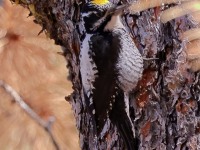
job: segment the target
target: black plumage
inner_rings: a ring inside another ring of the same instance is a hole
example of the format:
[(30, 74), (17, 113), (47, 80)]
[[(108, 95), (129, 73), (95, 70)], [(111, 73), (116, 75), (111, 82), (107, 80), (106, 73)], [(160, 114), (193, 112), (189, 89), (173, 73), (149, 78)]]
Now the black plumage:
[(117, 61), (119, 52), (118, 54), (117, 49), (118, 48), (114, 48), (118, 45), (116, 43), (117, 38), (112, 36), (112, 34), (108, 32), (106, 32), (102, 34), (99, 33), (91, 37), (91, 42), (90, 47), (92, 52), (92, 57), (97, 67), (98, 73), (93, 85), (94, 87), (92, 94), (93, 93), (92, 97), (94, 101), (95, 114), (96, 118), (98, 131), (100, 132), (110, 114), (110, 110), (112, 109), (113, 104), (115, 100), (115, 95), (114, 97), (112, 96), (116, 94), (118, 86), (116, 82), (117, 78), (117, 70), (115, 69), (115, 65)]

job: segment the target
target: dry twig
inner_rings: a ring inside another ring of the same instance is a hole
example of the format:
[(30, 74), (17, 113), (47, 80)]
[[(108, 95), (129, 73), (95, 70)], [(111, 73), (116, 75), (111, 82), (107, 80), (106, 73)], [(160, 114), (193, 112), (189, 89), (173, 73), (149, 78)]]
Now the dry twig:
[(2, 87), (11, 97), (12, 95), (13, 100), (18, 103), (21, 108), (32, 118), (42, 127), (45, 129), (45, 130), (49, 135), (51, 139), (53, 144), (54, 144), (56, 150), (59, 150), (59, 146), (54, 137), (51, 130), (52, 124), (54, 123), (55, 119), (53, 116), (49, 117), (48, 121), (44, 121), (36, 112), (29, 107), (21, 97), (16, 91), (16, 90), (6, 83), (4, 81), (0, 80), (0, 87)]

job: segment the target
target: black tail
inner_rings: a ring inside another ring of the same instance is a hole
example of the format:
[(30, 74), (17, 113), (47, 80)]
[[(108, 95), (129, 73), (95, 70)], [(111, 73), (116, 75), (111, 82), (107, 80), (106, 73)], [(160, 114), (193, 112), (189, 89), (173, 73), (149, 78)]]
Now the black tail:
[(118, 122), (116, 122), (116, 125), (126, 145), (127, 149), (128, 150), (138, 150), (138, 143), (136, 138), (134, 138), (132, 130), (132, 126), (131, 128), (129, 120), (127, 120), (128, 118), (125, 119), (125, 120)]
[(121, 91), (120, 91), (116, 98), (116, 100), (112, 111), (111, 114), (110, 118), (113, 124), (115, 124), (126, 146), (126, 149), (129, 150), (138, 150), (138, 141), (134, 136), (134, 134), (132, 130), (132, 126), (130, 121), (125, 110), (124, 93)]

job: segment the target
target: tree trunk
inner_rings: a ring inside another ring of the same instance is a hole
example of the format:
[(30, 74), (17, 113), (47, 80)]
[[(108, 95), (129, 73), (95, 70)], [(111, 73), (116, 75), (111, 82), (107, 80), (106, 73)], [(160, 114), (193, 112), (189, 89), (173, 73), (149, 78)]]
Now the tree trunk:
[[(139, 149), (187, 149), (199, 149), (200, 116), (199, 109), (200, 104), (199, 99), (199, 74), (195, 73), (188, 69), (188, 64), (186, 60), (183, 43), (179, 40), (179, 34), (194, 26), (186, 17), (182, 17), (163, 24), (159, 20), (159, 13), (158, 9), (150, 9), (142, 12), (138, 15), (127, 15), (123, 17), (137, 46), (143, 56), (147, 58), (158, 58), (154, 59), (145, 60), (144, 70), (142, 78), (139, 82), (137, 88), (131, 93), (131, 116), (136, 129), (136, 137), (139, 142)], [(65, 56), (68, 63), (68, 67), (70, 74), (69, 78), (72, 82), (74, 91), (70, 96), (66, 98), (71, 103), (80, 137), (80, 146), (82, 150), (95, 149), (125, 149), (125, 145), (123, 140), (114, 125), (109, 122), (107, 128), (107, 134), (101, 139), (96, 140), (92, 133), (92, 127), (91, 114), (88, 113), (88, 109), (84, 99), (80, 77), (79, 55), (80, 49), (80, 40), (84, 33), (80, 19), (80, 10), (85, 1), (81, 0), (15, 0), (21, 5), (28, 8), (35, 18), (35, 22), (40, 24), (50, 37), (54, 39), (56, 44), (63, 46)]]

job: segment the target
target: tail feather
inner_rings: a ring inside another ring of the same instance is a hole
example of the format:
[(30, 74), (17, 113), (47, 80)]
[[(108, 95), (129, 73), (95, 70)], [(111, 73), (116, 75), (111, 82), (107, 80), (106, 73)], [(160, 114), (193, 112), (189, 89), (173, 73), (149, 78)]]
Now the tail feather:
[(131, 128), (129, 120), (124, 120), (124, 121), (119, 123), (119, 121), (116, 125), (123, 139), (123, 141), (124, 141), (127, 148), (127, 150), (137, 150), (138, 148), (138, 142), (136, 138), (134, 138), (132, 130), (132, 126)]
[(128, 98), (124, 95), (123, 91), (119, 91), (117, 96), (116, 99), (110, 118), (113, 124), (115, 124), (117, 128), (125, 143), (127, 150), (137, 150), (138, 148), (138, 140), (134, 137), (133, 124), (130, 119), (129, 114), (127, 114), (125, 98)]

